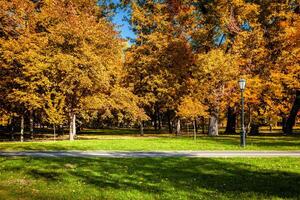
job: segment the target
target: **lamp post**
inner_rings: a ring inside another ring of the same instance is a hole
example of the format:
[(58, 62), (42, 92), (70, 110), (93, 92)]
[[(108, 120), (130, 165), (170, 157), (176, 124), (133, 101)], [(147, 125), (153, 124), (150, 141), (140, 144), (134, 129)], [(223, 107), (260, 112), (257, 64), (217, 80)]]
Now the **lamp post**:
[(244, 93), (243, 95), (245, 88), (246, 84), (246, 80), (244, 79), (240, 79), (239, 81), (239, 85), (241, 92), (241, 104), (242, 108), (241, 115), (241, 134), (240, 138), (241, 146), (244, 147), (246, 146), (246, 136), (244, 124)]

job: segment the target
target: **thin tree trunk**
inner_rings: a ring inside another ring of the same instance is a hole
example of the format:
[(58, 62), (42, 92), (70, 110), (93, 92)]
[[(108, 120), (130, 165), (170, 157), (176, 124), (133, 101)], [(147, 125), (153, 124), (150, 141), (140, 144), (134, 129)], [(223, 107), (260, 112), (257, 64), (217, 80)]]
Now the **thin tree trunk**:
[(140, 124), (140, 135), (143, 136), (144, 136), (144, 133), (143, 122), (138, 123)]
[(33, 139), (33, 124), (34, 126), (33, 117), (33, 112), (31, 109), (29, 114), (30, 122), (30, 137), (32, 141)]
[(293, 132), (293, 128), (295, 124), (296, 120), (296, 118), (300, 109), (300, 90), (299, 90), (297, 91), (296, 92), (296, 97), (292, 107), (289, 115), (287, 119), (286, 124), (284, 131), (285, 134), (292, 134)]
[(162, 127), (162, 123), (160, 110), (161, 109), (157, 108), (157, 113), (158, 117), (157, 115), (158, 121), (158, 130), (160, 131)]
[(269, 126), (269, 131), (272, 132), (273, 130), (273, 124), (270, 123)]
[(251, 128), (252, 120), (251, 110), (249, 106), (248, 115), (249, 115), (248, 122), (248, 123), (246, 127), (246, 136), (248, 132), (249, 133)]
[(194, 135), (194, 139), (195, 141), (197, 136), (196, 125), (196, 119), (195, 121), (194, 119), (193, 124), (194, 132), (193, 130)]
[(20, 134), (20, 141), (23, 142), (24, 140), (24, 115), (21, 116), (21, 120), (20, 129), (21, 127)]
[(154, 116), (154, 127), (156, 133), (158, 128), (157, 123), (157, 111), (155, 107)]
[(74, 112), (73, 115), (73, 124), (72, 122), (73, 128), (73, 138), (77, 137), (76, 136), (76, 116)]
[(225, 133), (228, 134), (235, 134), (236, 132), (236, 113), (234, 109), (235, 108), (229, 107), (228, 106), (227, 115), (227, 121)]
[(56, 127), (54, 123), (53, 125), (53, 130), (54, 142), (56, 139)]
[(11, 133), (11, 140), (14, 141), (14, 119), (13, 115), (11, 115), (9, 121), (10, 130), (9, 130)]
[(65, 133), (64, 126), (60, 126), (61, 130), (60, 130), (62, 134), (63, 137)]
[(202, 133), (205, 134), (205, 117), (203, 115), (202, 120)]
[(176, 127), (176, 134), (177, 136), (180, 135), (180, 131), (181, 127), (180, 126), (180, 120), (178, 117)]
[(171, 122), (171, 118), (170, 114), (171, 116), (170, 111), (169, 109), (167, 112), (168, 124), (168, 128), (170, 134), (171, 132), (172, 134), (173, 130)]
[(187, 130), (187, 134), (189, 137), (189, 125), (190, 124), (186, 123)]
[(211, 136), (218, 136), (218, 112), (217, 110), (213, 110), (211, 113), (209, 127), (208, 135)]
[(74, 116), (73, 112), (70, 112), (70, 116), (68, 117), (70, 117), (69, 122), (70, 120), (69, 129), (69, 140), (72, 141), (74, 140), (73, 127), (73, 114)]
[(195, 118), (195, 121), (194, 119), (196, 133), (198, 133), (198, 127), (197, 122), (197, 118)]

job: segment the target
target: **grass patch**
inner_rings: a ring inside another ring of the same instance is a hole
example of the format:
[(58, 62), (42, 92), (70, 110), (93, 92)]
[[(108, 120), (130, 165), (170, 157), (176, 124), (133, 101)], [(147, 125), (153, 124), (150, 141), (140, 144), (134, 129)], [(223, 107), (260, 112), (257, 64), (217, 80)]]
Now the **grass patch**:
[(300, 164), (298, 158), (224, 158), (220, 159), (200, 158), (78, 158), (35, 158), (26, 157), (22, 158), (0, 158), (0, 199), (124, 199), (209, 199), (213, 198), (222, 199), (300, 199)]
[(193, 139), (185, 137), (172, 138), (164, 137), (149, 138), (145, 137), (138, 137), (123, 139), (119, 139), (85, 140), (79, 140), (71, 142), (69, 141), (45, 142), (26, 142), (22, 143), (18, 142), (8, 142), (0, 143), (0, 151), (29, 150), (110, 150), (143, 151), (175, 150), (300, 150), (300, 137), (276, 136), (278, 137), (260, 136), (255, 137), (250, 135), (247, 139), (247, 148), (242, 148), (239, 146), (240, 142), (239, 136), (227, 136), (211, 137), (203, 136), (194, 141)]

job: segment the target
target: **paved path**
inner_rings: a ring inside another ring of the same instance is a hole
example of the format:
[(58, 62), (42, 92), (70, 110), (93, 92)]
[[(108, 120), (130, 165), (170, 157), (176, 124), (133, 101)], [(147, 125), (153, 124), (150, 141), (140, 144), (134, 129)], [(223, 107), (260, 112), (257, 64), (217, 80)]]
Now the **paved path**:
[(142, 151), (17, 151), (12, 152), (0, 152), (0, 156), (22, 156), (45, 157), (98, 157), (121, 158), (125, 158), (136, 157), (140, 158), (147, 157), (300, 157), (300, 151), (154, 151), (150, 152)]

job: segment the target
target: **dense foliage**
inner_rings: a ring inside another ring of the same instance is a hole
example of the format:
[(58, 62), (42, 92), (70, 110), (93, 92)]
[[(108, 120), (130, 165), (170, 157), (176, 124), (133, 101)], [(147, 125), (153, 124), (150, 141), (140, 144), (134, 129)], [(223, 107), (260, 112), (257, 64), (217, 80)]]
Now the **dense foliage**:
[[(251, 133), (258, 133), (259, 126), (281, 122), (285, 133), (291, 133), (300, 107), (300, 43), (300, 6), (298, 1), (222, 0), (200, 1), (196, 0), (130, 1), (123, 1), (114, 6), (107, 1), (85, 0), (0, 0), (0, 113), (10, 125), (20, 120), (21, 134), (23, 134), (24, 124), (28, 118), (31, 133), (34, 120), (54, 127), (68, 123), (70, 131), (70, 139), (73, 140), (79, 125), (99, 127), (102, 122), (117, 125), (135, 123), (143, 129), (144, 122), (150, 119), (156, 129), (160, 129), (162, 122), (167, 122), (171, 133), (176, 124), (176, 133), (180, 134), (180, 125), (183, 120), (196, 122), (200, 118), (209, 118), (209, 135), (218, 135), (218, 124), (227, 114), (227, 133), (235, 132), (240, 99), (237, 80), (244, 77), (247, 81), (245, 93), (246, 105), (246, 121), (248, 129)], [(119, 35), (110, 19), (112, 13), (117, 7), (130, 10), (129, 20), (136, 37), (130, 47)]]
[[(206, 111), (210, 119), (209, 135), (218, 135), (218, 123), (222, 113), (227, 113), (227, 124), (229, 132), (235, 132), (236, 119), (239, 109), (239, 91), (237, 83), (239, 78), (245, 78), (247, 82), (245, 94), (246, 104), (246, 122), (252, 133), (258, 133), (258, 126), (277, 123), (275, 122), (282, 121), (284, 132), (291, 133), (296, 117), (299, 112), (299, 82), (300, 78), (299, 47), (299, 23), (300, 17), (298, 1), (245, 1), (237, 0), (189, 1), (168, 0), (164, 1), (141, 1), (123, 2), (132, 8), (131, 22), (137, 35), (135, 43), (129, 50), (127, 54), (127, 67), (134, 78), (129, 79), (135, 83), (135, 94), (148, 97), (149, 112), (159, 112), (168, 113), (169, 109), (175, 111), (174, 119), (179, 116), (189, 118), (197, 116), (206, 116)], [(194, 99), (192, 103), (187, 103), (187, 99)], [(198, 109), (198, 104), (202, 105), (202, 109)], [(157, 116), (153, 114), (155, 121)], [(191, 108), (194, 103), (194, 109)]]

